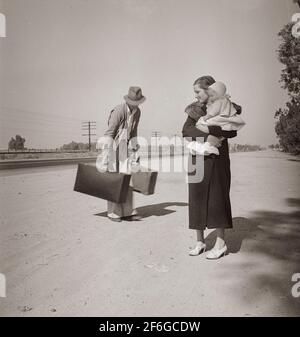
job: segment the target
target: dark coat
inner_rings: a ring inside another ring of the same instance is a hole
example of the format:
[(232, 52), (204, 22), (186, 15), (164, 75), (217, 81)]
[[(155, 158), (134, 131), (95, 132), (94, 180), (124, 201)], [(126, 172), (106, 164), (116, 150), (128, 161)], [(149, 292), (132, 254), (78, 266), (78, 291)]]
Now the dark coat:
[[(229, 194), (230, 190), (231, 177), (229, 152), (227, 139), (224, 139), (219, 149), (219, 156), (213, 155), (205, 156), (204, 161), (204, 179), (199, 183), (189, 183), (189, 228), (194, 229), (202, 230), (206, 228), (232, 228), (232, 219), (230, 198)], [(189, 114), (182, 130), (183, 137), (191, 137), (194, 139), (197, 137), (203, 137), (205, 141), (208, 135), (195, 127), (197, 120), (193, 114)], [(209, 126), (209, 134), (219, 137), (232, 138), (237, 135), (237, 131), (224, 131), (218, 126)], [(206, 115), (206, 108), (205, 106), (200, 110), (200, 115)], [(192, 156), (193, 163), (197, 156)]]

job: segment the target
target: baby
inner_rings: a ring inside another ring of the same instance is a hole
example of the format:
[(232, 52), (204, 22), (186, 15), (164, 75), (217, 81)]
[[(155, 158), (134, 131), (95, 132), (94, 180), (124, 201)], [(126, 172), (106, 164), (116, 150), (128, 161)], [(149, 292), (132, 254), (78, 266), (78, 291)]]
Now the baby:
[[(207, 114), (199, 119), (196, 125), (197, 128), (205, 132), (206, 132), (208, 126), (215, 125), (220, 126), (222, 130), (229, 131), (240, 130), (245, 124), (244, 120), (239, 116), (240, 112), (235, 109), (234, 104), (230, 100), (228, 95), (226, 95), (226, 87), (224, 83), (220, 82), (216, 82), (210, 86), (207, 91), (208, 97), (209, 95), (207, 106)], [(213, 146), (209, 142), (201, 143), (194, 141), (189, 143), (188, 147), (194, 155), (195, 152), (200, 155), (219, 154), (217, 147)]]

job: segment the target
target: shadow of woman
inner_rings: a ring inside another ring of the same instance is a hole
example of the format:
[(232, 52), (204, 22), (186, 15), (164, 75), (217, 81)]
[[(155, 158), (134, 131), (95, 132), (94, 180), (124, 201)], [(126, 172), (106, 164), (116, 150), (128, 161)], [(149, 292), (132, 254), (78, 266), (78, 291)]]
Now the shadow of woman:
[[(226, 231), (226, 240), (230, 253), (236, 253), (243, 249), (243, 258), (235, 260), (235, 266), (240, 270), (249, 271), (244, 280), (244, 285), (236, 294), (249, 304), (261, 299), (262, 293), (259, 289), (266, 289), (271, 296), (278, 299), (278, 307), (280, 307), (280, 312), (285, 315), (299, 316), (300, 312), (299, 299), (292, 296), (291, 291), (293, 284), (291, 281), (292, 275), (299, 272), (300, 260), (300, 214), (299, 210), (300, 200), (296, 198), (285, 199), (286, 204), (295, 209), (289, 212), (282, 212), (279, 210), (261, 210), (253, 211), (250, 215), (250, 219), (239, 217), (233, 219), (233, 229)], [(216, 235), (216, 231), (212, 231), (208, 236), (209, 249), (213, 246)], [(231, 270), (227, 268), (223, 277), (230, 277), (232, 274)], [(269, 311), (271, 314), (272, 310), (270, 307)]]
[[(300, 252), (299, 246), (300, 240), (300, 210), (299, 212), (300, 199), (290, 198), (285, 200), (288, 206), (297, 208), (296, 210), (291, 212), (282, 212), (262, 210), (257, 210), (251, 214), (251, 218), (239, 217), (233, 218), (233, 228), (225, 231), (226, 243), (228, 247), (229, 253), (236, 253), (240, 251), (244, 240), (247, 239), (252, 239), (255, 246), (256, 253), (266, 254), (278, 259), (294, 260), (296, 255)], [(206, 241), (208, 245), (208, 249), (212, 248), (216, 239), (216, 231), (213, 231), (207, 236)], [(287, 254), (285, 253), (291, 249), (295, 254)]]
[[(168, 209), (166, 208), (173, 207), (186, 207), (188, 204), (184, 202), (163, 202), (165, 203), (161, 203), (150, 205), (139, 207), (137, 209), (138, 214), (143, 218), (141, 219), (147, 218), (151, 216), (163, 216), (171, 214), (177, 211), (173, 209)], [(97, 216), (107, 217), (107, 212), (101, 212), (103, 213), (94, 214)]]
[[(227, 229), (225, 234), (226, 236), (226, 244), (228, 248), (229, 253), (237, 253), (241, 250), (242, 244), (245, 239), (254, 238), (258, 235), (258, 231), (261, 229), (258, 227), (258, 223), (252, 220), (248, 219), (244, 217), (234, 217), (233, 220), (233, 229)], [(216, 238), (216, 230), (214, 230), (205, 239), (208, 249), (211, 249), (214, 245)]]

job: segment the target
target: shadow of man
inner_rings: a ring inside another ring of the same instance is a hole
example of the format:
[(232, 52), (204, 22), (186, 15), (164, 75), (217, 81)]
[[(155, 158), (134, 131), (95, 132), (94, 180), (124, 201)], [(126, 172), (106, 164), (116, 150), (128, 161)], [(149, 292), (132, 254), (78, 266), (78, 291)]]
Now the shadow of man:
[[(166, 208), (173, 207), (186, 207), (188, 204), (184, 202), (164, 202), (162, 203), (161, 203), (150, 205), (139, 207), (137, 209), (138, 214), (140, 215), (142, 219), (147, 218), (151, 216), (163, 216), (171, 214), (177, 211), (173, 209), (168, 209)], [(101, 213), (95, 214), (96, 216), (107, 217), (107, 212), (103, 212)]]

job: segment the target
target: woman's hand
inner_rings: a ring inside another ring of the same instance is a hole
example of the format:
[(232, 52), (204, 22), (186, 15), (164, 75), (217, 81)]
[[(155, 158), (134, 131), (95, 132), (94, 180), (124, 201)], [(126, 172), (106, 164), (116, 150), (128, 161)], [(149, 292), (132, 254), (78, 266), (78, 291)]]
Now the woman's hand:
[(207, 138), (207, 142), (209, 142), (212, 146), (219, 147), (222, 145), (222, 140), (225, 138), (221, 137), (217, 137), (210, 135)]
[(208, 126), (201, 124), (197, 124), (197, 128), (201, 131), (208, 134), (209, 132)]

